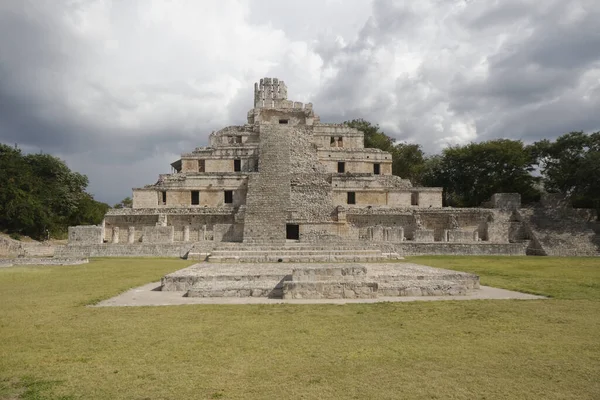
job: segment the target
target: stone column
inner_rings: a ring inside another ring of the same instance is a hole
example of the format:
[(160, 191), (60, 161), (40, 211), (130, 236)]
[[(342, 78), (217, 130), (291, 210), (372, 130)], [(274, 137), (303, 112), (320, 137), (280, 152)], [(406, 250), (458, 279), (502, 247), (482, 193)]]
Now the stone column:
[(388, 227), (384, 227), (386, 228), (383, 228), (383, 241), (390, 242), (388, 241), (392, 241), (392, 236), (391, 232), (392, 228)]
[(190, 238), (190, 227), (189, 225), (185, 225), (183, 231), (183, 241), (185, 242), (189, 242)]
[(203, 224), (202, 229), (200, 232), (200, 236), (199, 240), (203, 241), (206, 240), (207, 235), (206, 234), (207, 230), (207, 226)]
[(158, 217), (158, 221), (156, 224), (156, 226), (167, 226), (167, 215), (165, 214), (159, 214)]
[(373, 240), (376, 241), (383, 241), (383, 227), (378, 225), (374, 227), (373, 228)]
[(134, 226), (130, 226), (129, 228), (128, 226), (128, 244), (133, 244), (135, 239), (135, 228)]
[(115, 244), (119, 243), (119, 227), (113, 227), (112, 234), (112, 243)]
[(404, 234), (403, 229), (402, 227), (391, 227), (389, 235), (390, 235), (388, 240), (395, 243), (403, 241)]
[(337, 209), (337, 218), (338, 222), (346, 222), (346, 211), (344, 207), (342, 206), (338, 206)]

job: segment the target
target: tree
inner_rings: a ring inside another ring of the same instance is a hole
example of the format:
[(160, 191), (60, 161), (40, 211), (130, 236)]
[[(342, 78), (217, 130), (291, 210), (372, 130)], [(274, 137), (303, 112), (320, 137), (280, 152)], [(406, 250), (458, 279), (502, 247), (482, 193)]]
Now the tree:
[(580, 207), (590, 207), (600, 210), (600, 132), (589, 134), (582, 132), (571, 132), (559, 137), (553, 142), (546, 139), (532, 144), (532, 151), (538, 162), (543, 178), (544, 187), (546, 191), (563, 193), (569, 197), (574, 205)]
[(388, 136), (380, 129), (379, 125), (375, 125), (363, 119), (355, 119), (350, 121), (346, 121), (345, 124), (361, 131), (364, 135), (364, 146), (367, 148), (376, 148), (392, 153), (392, 173), (406, 179), (409, 179), (415, 183), (421, 182), (421, 176), (425, 160), (425, 156), (419, 144), (411, 144), (403, 142), (396, 143), (394, 139)]
[(354, 119), (343, 123), (364, 133), (364, 147), (369, 148), (378, 148), (385, 151), (390, 151), (394, 144), (394, 139), (386, 135), (384, 132), (380, 131), (379, 125), (375, 125), (363, 119)]
[(499, 139), (478, 143), (473, 143), (463, 146), (454, 146), (444, 149), (439, 157), (434, 157), (427, 162), (424, 173), (424, 183), (430, 186), (443, 186), (446, 204), (454, 206), (478, 206), (493, 194), (500, 192), (516, 192), (521, 194), (524, 204), (539, 199), (539, 191), (536, 187), (540, 177), (533, 177), (535, 158), (530, 149), (524, 146), (522, 142), (506, 139)]
[(394, 145), (394, 146), (391, 150), (393, 162), (392, 169), (393, 174), (409, 180), (416, 185), (422, 184), (423, 176), (426, 160), (425, 154), (422, 150), (420, 145), (402, 142)]
[(23, 155), (19, 149), (0, 144), (0, 229), (37, 238), (45, 238), (48, 232), (55, 237), (65, 235), (68, 226), (77, 223), (89, 223), (96, 224), (100, 222), (108, 206), (96, 201), (85, 191), (88, 181), (87, 177), (76, 172), (72, 172), (62, 160), (46, 154), (35, 154)]
[(126, 197), (118, 203), (113, 206), (113, 208), (117, 209), (128, 208), (132, 208), (133, 201), (132, 200), (130, 197)]

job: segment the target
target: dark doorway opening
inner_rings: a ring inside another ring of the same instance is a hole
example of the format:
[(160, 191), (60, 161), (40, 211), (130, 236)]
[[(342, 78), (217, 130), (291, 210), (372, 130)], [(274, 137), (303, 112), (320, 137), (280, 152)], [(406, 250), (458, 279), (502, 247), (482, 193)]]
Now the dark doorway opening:
[(375, 175), (379, 175), (380, 173), (380, 165), (379, 163), (375, 163), (373, 166), (374, 173)]
[(240, 172), (241, 170), (241, 160), (239, 159), (235, 159), (234, 162), (234, 172)]
[(356, 197), (355, 192), (347, 192), (347, 204), (356, 204)]
[(199, 205), (199, 191), (191, 191), (191, 204), (194, 205)]
[(338, 162), (338, 168), (337, 166), (338, 172), (339, 173), (344, 173), (345, 171), (345, 162)]
[(286, 227), (286, 239), (291, 240), (299, 240), (299, 225), (295, 224), (287, 224)]
[(233, 191), (226, 191), (228, 190), (224, 191), (224, 203), (229, 204), (233, 203)]

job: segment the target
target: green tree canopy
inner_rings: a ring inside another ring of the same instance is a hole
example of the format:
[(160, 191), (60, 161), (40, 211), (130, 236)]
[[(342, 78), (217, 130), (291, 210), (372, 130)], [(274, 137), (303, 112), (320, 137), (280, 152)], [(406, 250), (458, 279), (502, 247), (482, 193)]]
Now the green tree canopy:
[(113, 206), (113, 208), (117, 209), (128, 208), (132, 208), (133, 201), (132, 200), (130, 197), (126, 197), (118, 203)]
[(380, 127), (362, 119), (355, 119), (350, 121), (346, 121), (345, 124), (358, 130), (364, 133), (364, 146), (367, 148), (376, 148), (392, 153), (392, 173), (405, 179), (409, 179), (414, 183), (420, 183), (426, 158), (419, 144), (411, 144), (403, 142), (396, 143), (396, 141), (381, 131)]
[(430, 160), (424, 175), (424, 183), (430, 186), (440, 186), (444, 188), (446, 204), (454, 206), (478, 206), (493, 194), (500, 192), (517, 192), (521, 194), (524, 203), (536, 201), (540, 197), (537, 185), (540, 178), (531, 175), (535, 168), (535, 159), (531, 150), (520, 141), (505, 139), (499, 139), (478, 143), (473, 143), (463, 146), (454, 146), (444, 149), (441, 155)]
[(38, 239), (45, 238), (47, 232), (54, 236), (64, 235), (68, 226), (78, 224), (95, 224), (100, 223), (108, 206), (93, 199), (85, 190), (88, 184), (87, 177), (76, 172), (72, 172), (62, 160), (46, 154), (33, 154), (23, 155), (19, 149), (0, 144), (0, 229), (30, 236)]
[(561, 136), (554, 141), (544, 140), (534, 143), (532, 150), (538, 161), (543, 178), (545, 190), (549, 192), (558, 192), (566, 194), (572, 201), (575, 206), (584, 207), (592, 207), (600, 210), (600, 132), (589, 134), (582, 132), (571, 132)]

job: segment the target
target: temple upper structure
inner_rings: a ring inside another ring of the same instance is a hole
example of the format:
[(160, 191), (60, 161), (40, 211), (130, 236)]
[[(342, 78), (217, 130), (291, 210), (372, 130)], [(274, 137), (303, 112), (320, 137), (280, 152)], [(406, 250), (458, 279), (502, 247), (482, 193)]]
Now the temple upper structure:
[[(374, 148), (364, 148), (364, 133), (343, 124), (322, 123), (311, 105), (289, 100), (285, 83), (275, 78), (264, 78), (254, 85), (254, 104), (247, 114), (247, 124), (239, 126), (229, 126), (210, 134), (208, 146), (196, 148), (171, 164), (173, 173), (160, 175), (156, 183), (133, 189), (133, 209), (110, 210), (105, 219), (103, 237), (104, 243), (202, 241), (281, 244), (291, 239), (304, 242), (376, 240), (448, 241), (446, 230), (456, 231), (456, 217), (451, 221), (442, 205), (442, 188), (414, 187), (409, 180), (392, 175), (392, 157), (390, 153)], [(480, 212), (466, 218), (464, 213), (457, 218), (460, 225), (468, 227), (465, 240), (495, 240), (481, 221)]]

